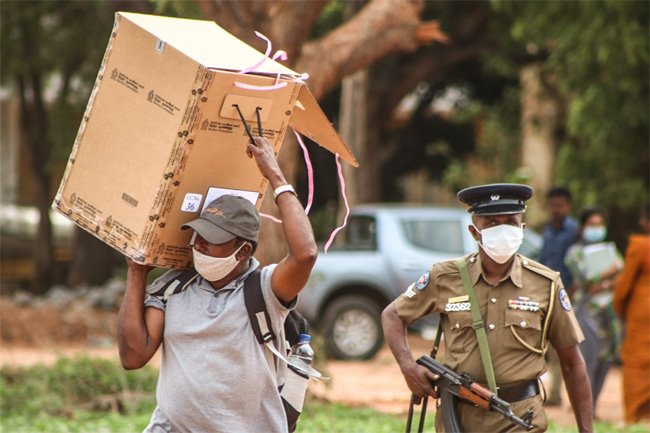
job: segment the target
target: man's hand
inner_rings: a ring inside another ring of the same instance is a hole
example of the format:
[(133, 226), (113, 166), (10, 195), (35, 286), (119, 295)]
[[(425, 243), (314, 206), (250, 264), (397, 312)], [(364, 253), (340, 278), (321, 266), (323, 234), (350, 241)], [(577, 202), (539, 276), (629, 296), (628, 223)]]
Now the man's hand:
[(274, 149), (267, 139), (263, 137), (254, 137), (254, 143), (249, 143), (246, 150), (247, 155), (251, 158), (255, 158), (258, 168), (263, 176), (270, 181), (273, 188), (286, 183), (286, 181), (278, 164)]
[(422, 398), (426, 396), (430, 396), (434, 398), (438, 398), (438, 395), (432, 382), (438, 380), (439, 376), (433, 373), (425, 367), (414, 363), (411, 365), (409, 362), (409, 366), (402, 369), (405, 380), (412, 393), (417, 397), (416, 404), (419, 404)]
[(419, 365), (414, 361), (409, 348), (407, 340), (407, 324), (402, 321), (398, 315), (395, 304), (395, 300), (382, 311), (381, 320), (385, 339), (401, 370), (407, 385), (413, 394), (417, 399), (414, 403), (419, 404), (422, 397), (427, 396), (439, 398), (432, 382), (437, 380), (439, 377), (424, 366)]
[(132, 258), (124, 257), (127, 264), (127, 272), (130, 273), (143, 275), (146, 277), (154, 268), (154, 266), (148, 265), (143, 265), (136, 262), (131, 259)]

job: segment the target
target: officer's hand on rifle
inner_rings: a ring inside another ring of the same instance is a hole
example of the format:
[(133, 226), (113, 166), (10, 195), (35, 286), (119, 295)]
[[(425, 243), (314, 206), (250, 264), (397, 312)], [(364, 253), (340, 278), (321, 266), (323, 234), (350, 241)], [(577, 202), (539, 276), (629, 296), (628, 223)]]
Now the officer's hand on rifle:
[(416, 404), (420, 403), (422, 397), (429, 396), (435, 398), (439, 398), (433, 383), (435, 381), (440, 377), (426, 368), (413, 362), (412, 364), (402, 370), (404, 376), (408, 386), (412, 393), (417, 397)]

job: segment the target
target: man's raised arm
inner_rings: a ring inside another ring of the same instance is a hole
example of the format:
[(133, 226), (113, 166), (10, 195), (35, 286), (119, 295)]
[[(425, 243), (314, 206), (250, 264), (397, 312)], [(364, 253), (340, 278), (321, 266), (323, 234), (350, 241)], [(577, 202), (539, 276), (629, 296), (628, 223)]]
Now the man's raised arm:
[[(291, 302), (306, 284), (317, 257), (318, 252), (311, 225), (300, 202), (295, 194), (289, 190), (280, 193), (275, 199), (279, 209), (284, 233), (289, 249), (289, 253), (278, 265), (272, 276), (271, 285), (276, 296), (284, 302)], [(273, 190), (288, 184), (278, 164), (272, 147), (268, 141), (261, 137), (255, 137), (255, 143), (248, 145), (247, 152), (250, 157), (254, 157), (260, 171), (264, 177), (268, 179)]]

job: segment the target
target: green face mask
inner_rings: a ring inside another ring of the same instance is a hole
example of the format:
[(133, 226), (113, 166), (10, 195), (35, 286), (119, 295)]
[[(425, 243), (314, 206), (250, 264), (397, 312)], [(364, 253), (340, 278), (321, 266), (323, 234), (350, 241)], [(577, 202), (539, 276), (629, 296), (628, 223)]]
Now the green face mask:
[(607, 233), (607, 228), (604, 226), (587, 226), (583, 231), (583, 239), (588, 243), (594, 243), (603, 241), (606, 237)]

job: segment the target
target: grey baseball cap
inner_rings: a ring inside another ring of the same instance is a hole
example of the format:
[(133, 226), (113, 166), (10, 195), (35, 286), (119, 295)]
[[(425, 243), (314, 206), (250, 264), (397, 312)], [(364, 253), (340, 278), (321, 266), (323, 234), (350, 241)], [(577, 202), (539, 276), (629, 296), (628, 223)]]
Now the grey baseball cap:
[(259, 233), (260, 219), (258, 211), (250, 201), (242, 197), (233, 195), (223, 195), (213, 201), (203, 210), (198, 218), (185, 224), (180, 228), (184, 230), (189, 228), (193, 229), (202, 237), (209, 242), (215, 244), (225, 243), (237, 237), (257, 243)]

